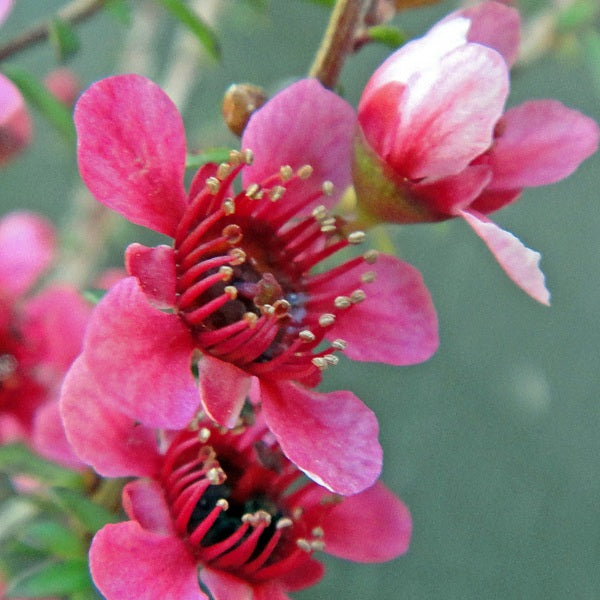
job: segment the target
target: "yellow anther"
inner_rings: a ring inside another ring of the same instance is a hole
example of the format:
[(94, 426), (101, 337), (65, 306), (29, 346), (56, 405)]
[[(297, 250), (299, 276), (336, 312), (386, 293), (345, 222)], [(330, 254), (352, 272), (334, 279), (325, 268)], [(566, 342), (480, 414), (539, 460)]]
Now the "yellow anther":
[(246, 165), (250, 165), (253, 163), (254, 157), (253, 152), (249, 149), (247, 149), (243, 151), (244, 159), (244, 163), (245, 161)]
[(289, 165), (285, 165), (280, 168), (279, 174), (280, 172), (280, 177), (283, 182), (286, 182), (290, 180), (293, 176), (293, 170), (291, 166)]
[(350, 244), (359, 244), (363, 242), (365, 240), (366, 236), (365, 232), (361, 231), (355, 231), (349, 234), (347, 239)]
[(239, 225), (233, 223), (224, 227), (221, 233), (226, 238), (229, 245), (234, 246), (240, 243), (243, 238), (243, 234), (242, 229)]
[(282, 186), (278, 185), (275, 185), (269, 192), (269, 196), (271, 200), (272, 201), (276, 201), (280, 199), (284, 194), (286, 190), (286, 188)]
[(316, 337), (310, 330), (301, 330), (298, 335), (302, 341), (307, 342), (311, 342), (315, 341)]
[(305, 164), (298, 169), (297, 172), (298, 177), (303, 180), (307, 179), (312, 175), (313, 171), (313, 167), (307, 164)]
[(255, 313), (251, 312), (245, 312), (242, 317), (244, 321), (246, 321), (250, 329), (254, 328), (255, 327), (258, 320), (258, 316)]
[(377, 260), (378, 256), (378, 252), (376, 250), (370, 249), (372, 250), (369, 250), (363, 254), (363, 259), (369, 264), (374, 264)]
[(231, 150), (229, 153), (229, 161), (232, 166), (238, 166), (243, 162), (243, 158), (242, 153), (236, 150)]
[(222, 204), (222, 208), (225, 215), (229, 216), (235, 213), (235, 203), (233, 198), (226, 198)]
[(337, 339), (332, 342), (332, 347), (336, 350), (340, 351), (344, 351), (345, 350), (347, 346), (347, 342), (345, 340), (341, 339)]
[(320, 326), (323, 327), (327, 327), (332, 325), (335, 321), (335, 315), (334, 315), (330, 313), (324, 313), (319, 317), (318, 321)]
[(320, 222), (327, 218), (328, 213), (326, 207), (322, 205), (319, 205), (312, 210), (312, 215), (316, 220)]
[(246, 192), (245, 193), (246, 197), (253, 199), (256, 199), (257, 195), (260, 191), (261, 190), (260, 185), (256, 183), (252, 183), (246, 188)]
[(215, 194), (219, 191), (220, 187), (220, 181), (215, 177), (210, 176), (206, 180), (206, 185), (210, 193), (214, 195)]
[(206, 443), (210, 437), (211, 433), (211, 432), (208, 428), (204, 427), (199, 430), (198, 435), (199, 440), (203, 443)]
[(317, 367), (318, 369), (323, 370), (327, 368), (328, 364), (328, 362), (322, 357), (313, 357), (311, 361), (313, 365)]
[(361, 275), (361, 282), (366, 283), (371, 283), (375, 281), (376, 279), (376, 273), (373, 271), (367, 271)]
[(230, 265), (234, 266), (238, 266), (242, 264), (246, 261), (246, 254), (244, 250), (240, 248), (234, 248), (228, 252), (229, 256), (231, 257), (230, 261)]
[(323, 182), (322, 187), (322, 193), (327, 196), (331, 196), (334, 190), (334, 185), (331, 181), (327, 180)]
[(339, 309), (344, 309), (350, 307), (352, 303), (351, 299), (347, 296), (339, 296), (334, 299), (334, 306)]
[(325, 548), (325, 543), (321, 540), (313, 540), (310, 545), (311, 545), (311, 549), (314, 551), (323, 551)]
[(225, 482), (227, 477), (223, 470), (219, 467), (212, 467), (207, 471), (206, 476), (212, 485), (219, 485)]
[(230, 173), (232, 169), (231, 165), (228, 163), (223, 162), (225, 163), (220, 163), (217, 169), (217, 178), (222, 181), (227, 178)]
[(303, 538), (300, 538), (296, 540), (296, 545), (302, 550), (307, 552), (311, 552), (312, 548), (311, 544), (307, 540)]
[(222, 278), (223, 281), (226, 282), (230, 281), (232, 277), (234, 272), (232, 268), (230, 266), (226, 265), (222, 265), (219, 269), (219, 273), (221, 274)]
[(276, 524), (276, 529), (281, 529), (293, 526), (293, 520), (288, 517), (283, 517), (278, 520)]
[(311, 531), (312, 535), (317, 538), (322, 538), (324, 535), (324, 531), (322, 527), (318, 526), (316, 527), (314, 527)]
[(358, 290), (353, 291), (350, 296), (351, 301), (355, 304), (363, 301), (366, 299), (366, 295), (364, 291), (360, 289), (356, 289)]
[(223, 511), (227, 511), (229, 508), (229, 504), (227, 500), (223, 498), (220, 499), (218, 499), (216, 503), (215, 502), (216, 506), (220, 507)]
[(235, 300), (237, 298), (238, 292), (237, 288), (233, 286), (225, 286), (224, 291), (224, 293), (228, 295), (231, 300)]
[(332, 224), (328, 225), (323, 225), (320, 227), (320, 231), (323, 233), (332, 233), (336, 231), (337, 231), (337, 227), (334, 225), (330, 225)]

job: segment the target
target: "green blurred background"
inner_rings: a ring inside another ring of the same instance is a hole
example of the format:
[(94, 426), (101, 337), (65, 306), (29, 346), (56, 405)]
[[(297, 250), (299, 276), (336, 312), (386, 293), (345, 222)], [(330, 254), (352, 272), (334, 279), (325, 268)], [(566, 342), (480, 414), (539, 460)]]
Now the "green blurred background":
[[(324, 389), (350, 388), (378, 413), (385, 455), (384, 480), (409, 505), (415, 522), (412, 544), (407, 556), (384, 565), (358, 565), (324, 557), (329, 571), (321, 584), (296, 595), (300, 598), (397, 599), (600, 599), (600, 348), (599, 194), (600, 156), (596, 155), (563, 183), (526, 191), (520, 201), (494, 216), (497, 222), (544, 255), (542, 263), (552, 295), (552, 308), (539, 306), (510, 283), (479, 239), (461, 222), (387, 229), (401, 256), (422, 270), (440, 315), (441, 349), (428, 363), (406, 369), (345, 361), (326, 373)], [(271, 92), (306, 73), (327, 23), (328, 8), (301, 0), (272, 0), (260, 11), (249, 2), (221, 0), (214, 3), (223, 56), (219, 65), (194, 48), (199, 66), (193, 71), (184, 114), (190, 148), (238, 145), (220, 121), (220, 99), (230, 82), (251, 81)], [(22, 158), (0, 171), (0, 213), (24, 208), (43, 212), (60, 225), (67, 222), (78, 180), (73, 151), (43, 119), (35, 118), (35, 142)], [(592, 77), (600, 68), (588, 47), (590, 29), (583, 27), (562, 38), (559, 49), (514, 72), (509, 105), (531, 98), (554, 97), (600, 121), (600, 83)], [(104, 13), (77, 27), (83, 47), (67, 65), (78, 73), (84, 85), (123, 69), (123, 44), (133, 34)], [(149, 19), (138, 34), (152, 38), (149, 47), (141, 43), (138, 70), (164, 84), (179, 34), (173, 21), (148, 1), (132, 3)], [(348, 60), (340, 81), (344, 96), (355, 105), (370, 74), (390, 51), (374, 44)], [(61, 4), (48, 0), (18, 0), (13, 14), (0, 32), (0, 43), (55, 10)], [(393, 20), (411, 36), (419, 35), (457, 4), (447, 0), (434, 7), (406, 12)], [(24, 52), (9, 62), (22, 65), (41, 76), (57, 65), (47, 42)], [(145, 231), (119, 221), (105, 263), (118, 265), (127, 242), (149, 238)], [(526, 16), (551, 5), (549, 1), (521, 2)]]

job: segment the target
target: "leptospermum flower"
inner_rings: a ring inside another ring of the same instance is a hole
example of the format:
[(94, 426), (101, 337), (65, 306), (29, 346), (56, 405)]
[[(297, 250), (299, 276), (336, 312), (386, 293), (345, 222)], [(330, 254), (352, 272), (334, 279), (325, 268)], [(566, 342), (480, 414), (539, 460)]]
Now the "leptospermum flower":
[[(22, 150), (29, 143), (32, 133), (31, 121), (21, 93), (15, 85), (6, 77), (0, 73), (0, 165), (7, 162)], [(13, 0), (0, 0), (0, 26), (4, 22), (12, 8)]]
[(43, 454), (68, 466), (80, 465), (65, 438), (58, 409), (58, 390), (65, 373), (81, 350), (83, 334), (91, 309), (72, 287), (54, 284), (31, 296), (29, 292), (51, 262), (54, 252), (54, 232), (51, 224), (33, 213), (15, 212), (0, 218), (0, 443), (18, 440), (26, 440)]
[(358, 109), (359, 131), (356, 138), (353, 174), (360, 209), (366, 221), (406, 223), (437, 221), (459, 216), (463, 218), (485, 242), (509, 277), (536, 300), (547, 305), (550, 297), (539, 267), (540, 255), (526, 247), (514, 236), (490, 221), (486, 216), (514, 201), (525, 187), (547, 185), (568, 176), (598, 147), (598, 127), (593, 120), (552, 100), (531, 101), (503, 112), (509, 89), (509, 69), (517, 55), (520, 33), (519, 13), (514, 9), (496, 2), (487, 2), (472, 8), (453, 13), (434, 27), (423, 37), (408, 44), (396, 52), (377, 69), (364, 90)]
[[(300, 81), (280, 93), (253, 115), (244, 133), (241, 152), (232, 152), (230, 162), (201, 168), (186, 195), (184, 188), (185, 144), (183, 125), (177, 110), (160, 88), (141, 76), (127, 75), (101, 80), (84, 93), (75, 109), (80, 175), (96, 198), (132, 221), (173, 237), (175, 245), (150, 248), (135, 243), (126, 250), (126, 266), (131, 276), (112, 288), (95, 309), (80, 359), (105, 395), (119, 399), (123, 411), (150, 427), (177, 429), (186, 425), (202, 401), (205, 412), (222, 426), (233, 428), (254, 380), (252, 400), (261, 404), (264, 417), (287, 457), (315, 480), (341, 494), (353, 494), (373, 484), (380, 472), (381, 458), (376, 417), (356, 396), (346, 390), (323, 394), (310, 389), (319, 382), (322, 369), (337, 361), (336, 351), (346, 347), (349, 358), (403, 365), (425, 361), (437, 348), (437, 321), (430, 297), (417, 270), (394, 258), (369, 252), (323, 273), (312, 274), (313, 267), (348, 245), (363, 240), (360, 231), (343, 238), (321, 202), (330, 203), (349, 182), (349, 156), (354, 114), (345, 102), (313, 80)], [(235, 193), (231, 185), (240, 172), (243, 190)], [(189, 366), (198, 364), (198, 382)]]
[(379, 562), (389, 560), (405, 552), (410, 541), (411, 521), (407, 507), (380, 483), (348, 499), (334, 494), (306, 478), (284, 455), (260, 417), (250, 426), (243, 419), (235, 430), (227, 430), (203, 421), (177, 432), (156, 433), (121, 412), (115, 399), (105, 395), (88, 374), (83, 363), (76, 364), (81, 376), (68, 381), (71, 391), (63, 408), (75, 450), (98, 470), (140, 477), (124, 486), (122, 503), (131, 521), (106, 525), (95, 535), (90, 548), (90, 568), (94, 582), (107, 600), (127, 600), (131, 598), (197, 600), (209, 598), (199, 588), (199, 581), (215, 600), (231, 598), (253, 600), (284, 600), (289, 592), (309, 586), (321, 579), (324, 567), (312, 557), (315, 550), (358, 562)]

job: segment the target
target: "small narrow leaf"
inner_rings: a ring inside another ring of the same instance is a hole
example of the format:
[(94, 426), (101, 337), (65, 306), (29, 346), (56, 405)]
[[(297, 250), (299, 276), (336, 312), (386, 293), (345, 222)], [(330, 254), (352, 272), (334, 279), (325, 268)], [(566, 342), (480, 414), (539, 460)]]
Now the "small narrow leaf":
[(55, 521), (49, 520), (41, 520), (28, 524), (22, 532), (20, 537), (23, 543), (58, 558), (69, 559), (81, 558), (85, 556), (86, 550), (82, 541), (78, 535), (70, 529)]
[(63, 562), (44, 562), (26, 571), (11, 582), (5, 594), (5, 598), (41, 598), (51, 596), (61, 596), (82, 591), (91, 588), (91, 582), (88, 572), (87, 561), (82, 560)]
[(403, 45), (406, 41), (406, 35), (401, 31), (395, 27), (383, 25), (376, 25), (378, 26), (373, 26), (368, 29), (368, 36), (371, 41), (380, 43), (393, 49), (396, 49)]
[(210, 27), (182, 0), (157, 0), (163, 7), (183, 25), (193, 33), (211, 56), (217, 60), (220, 58), (220, 46), (216, 35)]
[(70, 24), (55, 16), (50, 22), (48, 27), (49, 39), (55, 50), (58, 62), (62, 62), (76, 53), (80, 46), (79, 40), (75, 31)]
[(3, 71), (6, 76), (10, 78), (19, 89), (28, 103), (32, 105), (69, 141), (75, 141), (75, 130), (71, 113), (71, 110), (67, 108), (59, 101), (30, 73), (22, 68), (14, 66), (3, 67)]
[(188, 154), (186, 157), (186, 168), (198, 168), (209, 162), (217, 163), (226, 162), (229, 158), (230, 148), (214, 148), (195, 154)]
[(83, 291), (82, 294), (85, 300), (86, 300), (92, 304), (98, 304), (107, 292), (107, 290), (101, 289), (97, 289), (88, 289)]
[(63, 488), (52, 488), (51, 494), (57, 504), (64, 510), (68, 512), (90, 533), (94, 533), (106, 524), (116, 522), (120, 519), (102, 506), (83, 496), (75, 490)]

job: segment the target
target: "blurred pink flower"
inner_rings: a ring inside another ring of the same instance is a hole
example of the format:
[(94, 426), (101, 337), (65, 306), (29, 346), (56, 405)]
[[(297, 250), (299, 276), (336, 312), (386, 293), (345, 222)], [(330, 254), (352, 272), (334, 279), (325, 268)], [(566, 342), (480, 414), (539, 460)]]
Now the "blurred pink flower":
[[(243, 152), (233, 152), (229, 163), (201, 167), (187, 196), (183, 187), (185, 148), (183, 125), (176, 108), (158, 86), (140, 76), (128, 75), (101, 80), (83, 94), (75, 109), (80, 173), (95, 197), (130, 220), (175, 238), (174, 247), (131, 245), (126, 251), (126, 266), (131, 276), (111, 289), (96, 308), (84, 344), (82, 359), (106, 395), (147, 426), (178, 429), (186, 425), (201, 401), (209, 416), (224, 427), (234, 427), (253, 380), (252, 400), (261, 404), (265, 418), (287, 456), (312, 478), (339, 493), (353, 494), (373, 484), (382, 467), (375, 415), (353, 394), (344, 390), (325, 394), (309, 390), (320, 381), (321, 369), (338, 361), (334, 353), (346, 346), (349, 358), (408, 365), (428, 359), (438, 346), (437, 322), (431, 299), (417, 270), (394, 258), (370, 252), (318, 275), (311, 274), (312, 267), (363, 236), (359, 233), (343, 238), (322, 204), (332, 203), (349, 182), (349, 159), (354, 113), (345, 102), (310, 79), (286, 88), (252, 116), (242, 139)], [(231, 185), (241, 172), (243, 190), (236, 193)], [(198, 383), (191, 370), (191, 362), (199, 368)]]
[(31, 213), (15, 212), (0, 218), (0, 443), (21, 439), (28, 441), (42, 454), (69, 466), (81, 464), (71, 451), (65, 438), (58, 410), (58, 389), (65, 373), (81, 349), (83, 334), (91, 309), (72, 288), (62, 285), (52, 285), (33, 296), (27, 294), (49, 265), (54, 255), (54, 232), (51, 224), (41, 217)]
[(509, 89), (509, 68), (516, 59), (520, 36), (520, 22), (517, 10), (496, 2), (486, 2), (471, 8), (453, 13), (436, 25), (423, 37), (408, 44), (396, 52), (377, 69), (365, 88), (358, 108), (359, 132), (356, 139), (353, 175), (360, 208), (367, 220), (406, 223), (436, 221), (461, 216), (485, 242), (509, 277), (536, 300), (548, 305), (549, 296), (539, 264), (540, 255), (524, 246), (516, 237), (500, 228), (484, 216), (515, 201), (524, 187), (550, 184), (568, 176), (598, 147), (598, 127), (593, 120), (552, 100), (531, 101), (503, 112)]
[(44, 86), (50, 91), (54, 97), (67, 106), (72, 106), (75, 102), (81, 90), (81, 84), (76, 74), (70, 69), (66, 67), (61, 67), (51, 71), (44, 77)]
[(107, 525), (96, 534), (90, 548), (90, 568), (94, 582), (107, 600), (126, 600), (143, 597), (149, 600), (207, 598), (199, 588), (198, 578), (215, 599), (234, 598), (284, 600), (289, 592), (315, 584), (323, 575), (323, 567), (311, 555), (317, 550), (357, 562), (378, 562), (392, 559), (407, 550), (411, 532), (411, 517), (405, 505), (379, 482), (369, 489), (345, 499), (303, 478), (301, 473), (284, 455), (259, 416), (252, 426), (242, 420), (235, 430), (222, 429), (205, 420), (178, 432), (159, 433), (140, 424), (138, 420), (121, 412), (105, 395), (81, 359), (73, 367), (80, 372), (65, 384), (72, 388), (61, 408), (75, 450), (102, 474), (142, 477), (127, 484), (123, 491), (123, 505), (131, 521)]

